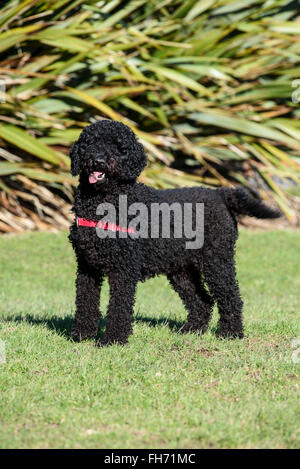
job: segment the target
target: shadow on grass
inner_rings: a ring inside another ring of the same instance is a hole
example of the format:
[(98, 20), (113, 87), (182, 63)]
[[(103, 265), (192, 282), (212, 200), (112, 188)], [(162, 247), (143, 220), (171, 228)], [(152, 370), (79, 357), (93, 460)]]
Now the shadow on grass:
[(32, 325), (38, 326), (40, 325), (45, 326), (49, 329), (54, 331), (67, 338), (71, 338), (71, 329), (73, 320), (73, 316), (69, 316), (63, 317), (53, 316), (50, 318), (42, 318), (38, 317), (28, 314), (20, 314), (16, 315), (11, 315), (6, 317), (2, 319), (3, 322), (26, 323)]
[[(23, 315), (20, 314), (8, 316), (2, 319), (3, 322), (26, 323), (32, 325), (38, 326), (40, 325), (45, 326), (49, 329), (54, 331), (69, 340), (72, 340), (71, 335), (71, 329), (74, 317), (70, 316), (63, 317), (53, 316), (50, 318), (40, 318), (29, 314)], [(157, 318), (152, 318), (143, 316), (139, 315), (133, 317), (134, 322), (139, 323), (145, 323), (151, 327), (163, 326), (167, 326), (175, 332), (180, 330), (184, 324), (184, 322), (166, 318), (165, 317)], [(100, 338), (105, 326), (105, 318), (101, 318), (99, 321), (99, 330), (97, 338)]]

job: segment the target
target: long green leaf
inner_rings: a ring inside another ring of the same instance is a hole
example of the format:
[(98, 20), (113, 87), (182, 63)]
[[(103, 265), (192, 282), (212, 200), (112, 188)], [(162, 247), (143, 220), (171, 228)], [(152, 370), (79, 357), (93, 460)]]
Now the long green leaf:
[(62, 165), (67, 166), (69, 163), (68, 159), (62, 154), (60, 154), (50, 148), (46, 145), (23, 130), (14, 126), (1, 124), (0, 127), (0, 137), (12, 144), (33, 155), (45, 161), (47, 161), (55, 165)]

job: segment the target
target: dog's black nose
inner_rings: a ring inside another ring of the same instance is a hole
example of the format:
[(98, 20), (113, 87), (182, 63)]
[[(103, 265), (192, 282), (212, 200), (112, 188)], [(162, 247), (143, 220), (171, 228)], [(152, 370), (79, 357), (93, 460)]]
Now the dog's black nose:
[(106, 161), (104, 157), (100, 156), (96, 156), (95, 158), (95, 162), (98, 164), (105, 164)]

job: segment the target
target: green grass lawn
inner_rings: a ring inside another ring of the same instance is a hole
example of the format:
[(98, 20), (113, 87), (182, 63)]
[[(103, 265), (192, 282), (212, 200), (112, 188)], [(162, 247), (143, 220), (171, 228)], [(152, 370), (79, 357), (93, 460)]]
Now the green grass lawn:
[[(134, 319), (134, 333), (128, 345), (97, 349), (92, 342), (73, 343), (69, 335), (74, 309), (74, 291), (75, 268), (73, 254), (65, 233), (38, 233), (0, 238), (0, 314), (1, 322), (0, 337), (6, 344), (7, 362), (0, 365), (0, 444), (1, 448), (222, 448), (234, 447), (257, 448), (296, 448), (300, 445), (299, 364), (292, 362), (292, 340), (300, 337), (299, 311), (300, 307), (300, 276), (299, 253), (300, 231), (249, 232), (242, 229), (237, 249), (238, 275), (245, 304), (246, 339), (239, 341), (217, 340), (214, 334), (217, 320), (216, 311), (209, 331), (203, 336), (181, 335), (175, 330), (182, 325), (186, 315), (180, 300), (164, 278), (157, 278), (139, 286)], [(105, 312), (108, 296), (106, 284), (101, 301)]]

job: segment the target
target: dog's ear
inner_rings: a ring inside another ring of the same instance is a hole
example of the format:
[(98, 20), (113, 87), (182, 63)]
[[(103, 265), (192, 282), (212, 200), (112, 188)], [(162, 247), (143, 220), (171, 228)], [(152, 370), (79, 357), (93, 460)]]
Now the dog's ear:
[(134, 140), (131, 140), (130, 144), (123, 155), (121, 161), (122, 161), (121, 166), (120, 178), (125, 181), (132, 181), (136, 180), (145, 167), (147, 163), (147, 161), (143, 145), (134, 138)]
[(80, 169), (80, 164), (81, 154), (79, 144), (78, 142), (75, 142), (71, 149), (70, 153), (71, 163), (71, 172), (72, 176), (76, 176), (79, 175)]

